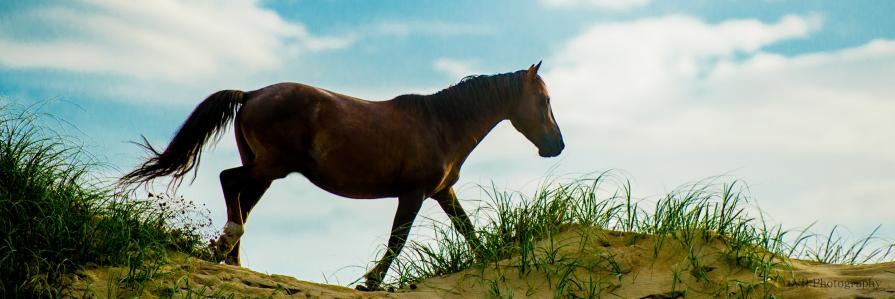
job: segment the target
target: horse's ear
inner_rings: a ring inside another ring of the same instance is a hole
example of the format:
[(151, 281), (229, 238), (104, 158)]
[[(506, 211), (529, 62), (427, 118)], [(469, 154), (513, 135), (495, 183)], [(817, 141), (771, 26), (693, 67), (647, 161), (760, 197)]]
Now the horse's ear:
[(536, 64), (531, 65), (527, 72), (527, 76), (531, 78), (535, 78), (539, 69), (541, 65), (542, 61), (540, 61)]

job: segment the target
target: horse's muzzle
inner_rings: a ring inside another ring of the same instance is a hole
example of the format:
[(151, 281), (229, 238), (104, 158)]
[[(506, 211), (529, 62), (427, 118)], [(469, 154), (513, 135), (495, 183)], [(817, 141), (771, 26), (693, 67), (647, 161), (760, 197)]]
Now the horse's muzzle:
[(563, 139), (559, 137), (558, 141), (547, 143), (550, 145), (543, 147), (539, 148), (539, 155), (542, 157), (555, 157), (559, 155), (563, 150), (565, 146)]

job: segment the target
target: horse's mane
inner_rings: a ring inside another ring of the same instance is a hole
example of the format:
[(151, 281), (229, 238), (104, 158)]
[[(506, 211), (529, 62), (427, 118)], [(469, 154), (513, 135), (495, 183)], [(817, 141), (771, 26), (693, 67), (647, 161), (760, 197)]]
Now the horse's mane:
[(505, 109), (511, 102), (518, 98), (521, 92), (525, 71), (517, 71), (517, 72), (492, 75), (485, 75), (467, 76), (456, 84), (430, 95), (407, 94), (399, 96), (393, 99), (397, 106), (408, 110), (418, 112), (437, 117), (454, 120), (474, 118), (476, 116), (494, 112), (501, 109)]

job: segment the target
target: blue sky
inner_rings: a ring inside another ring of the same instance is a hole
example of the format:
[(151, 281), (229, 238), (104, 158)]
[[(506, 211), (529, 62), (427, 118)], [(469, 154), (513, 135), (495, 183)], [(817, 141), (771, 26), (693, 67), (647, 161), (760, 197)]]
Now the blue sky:
[[(26, 104), (49, 100), (44, 110), (72, 123), (90, 150), (125, 171), (137, 163), (142, 153), (127, 141), (146, 135), (154, 144), (163, 145), (199, 100), (219, 89), (254, 89), (282, 81), (301, 82), (368, 99), (383, 100), (399, 94), (435, 92), (470, 74), (509, 72), (544, 59), (542, 73), (552, 94), (557, 121), (563, 129), (568, 149), (559, 159), (539, 159), (533, 146), (506, 124), (499, 126), (470, 157), (460, 181), (460, 197), (478, 199), (474, 184), (494, 184), (512, 189), (530, 190), (545, 173), (576, 174), (619, 168), (633, 181), (635, 195), (646, 200), (682, 184), (718, 175), (745, 180), (761, 208), (785, 227), (802, 227), (816, 220), (821, 231), (840, 223), (856, 234), (865, 234), (881, 223), (884, 237), (895, 238), (895, 224), (888, 215), (895, 209), (895, 156), (894, 85), (895, 55), (895, 3), (888, 1), (662, 1), (634, 0), (450, 1), (127, 1), (86, 0), (80, 1), (0, 1), (0, 101)], [(253, 214), (243, 241), (246, 266), (262, 271), (294, 275), (307, 280), (348, 282), (360, 276), (366, 264), (386, 238), (395, 200), (357, 201), (339, 198), (318, 190), (297, 174), (275, 183)], [(185, 196), (208, 205), (218, 226), (225, 221), (216, 172), (239, 164), (233, 143), (229, 136), (207, 155), (195, 184), (180, 189)], [(423, 215), (438, 219), (441, 211), (427, 203)], [(471, 209), (479, 204), (470, 200), (463, 204)]]

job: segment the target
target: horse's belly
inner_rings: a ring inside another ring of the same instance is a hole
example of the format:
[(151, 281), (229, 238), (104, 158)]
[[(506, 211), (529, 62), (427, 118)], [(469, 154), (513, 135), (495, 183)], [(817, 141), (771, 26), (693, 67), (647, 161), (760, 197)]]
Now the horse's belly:
[(408, 192), (421, 192), (428, 195), (442, 184), (447, 174), (443, 168), (432, 165), (417, 164), (397, 159), (360, 159), (344, 157), (340, 159), (327, 159), (320, 161), (316, 161), (308, 167), (299, 171), (315, 185), (331, 193), (346, 197), (360, 199), (369, 199), (399, 196)]
[[(363, 140), (361, 136), (356, 139), (340, 138), (330, 138), (325, 134), (317, 134), (308, 152), (308, 163), (305, 168), (299, 171), (313, 183), (323, 189), (338, 195), (353, 198), (366, 199), (371, 198), (394, 197), (401, 193), (403, 186), (410, 185), (410, 181), (418, 181), (415, 175), (408, 175), (407, 171), (409, 163), (404, 155), (405, 151), (390, 144), (384, 143), (380, 140)], [(370, 134), (357, 134), (364, 137)], [(410, 169), (418, 169), (416, 165)]]
[[(322, 189), (339, 196), (358, 199), (370, 199), (399, 196), (399, 189), (394, 182), (394, 179), (384, 178), (371, 178), (366, 176), (360, 175), (354, 177), (343, 175), (336, 175), (310, 171), (301, 172), (311, 183)], [(349, 173), (358, 174), (355, 171)]]

